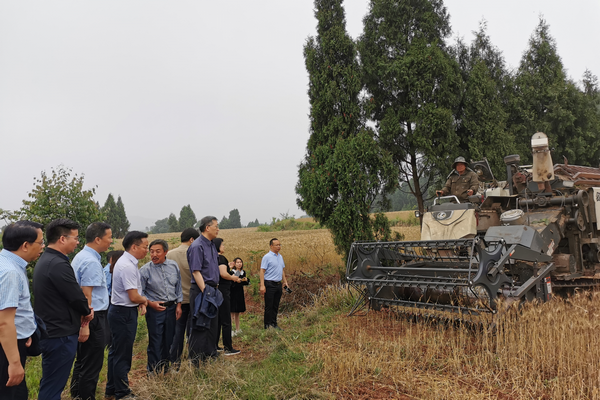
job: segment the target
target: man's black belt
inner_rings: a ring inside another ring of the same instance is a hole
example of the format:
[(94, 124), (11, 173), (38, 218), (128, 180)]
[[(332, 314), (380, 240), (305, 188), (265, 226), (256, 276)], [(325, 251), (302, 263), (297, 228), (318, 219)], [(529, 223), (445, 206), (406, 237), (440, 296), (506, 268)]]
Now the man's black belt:
[(160, 303), (158, 304), (164, 307), (169, 307), (174, 305), (178, 303), (177, 302), (176, 300), (170, 300), (172, 301), (168, 301)]

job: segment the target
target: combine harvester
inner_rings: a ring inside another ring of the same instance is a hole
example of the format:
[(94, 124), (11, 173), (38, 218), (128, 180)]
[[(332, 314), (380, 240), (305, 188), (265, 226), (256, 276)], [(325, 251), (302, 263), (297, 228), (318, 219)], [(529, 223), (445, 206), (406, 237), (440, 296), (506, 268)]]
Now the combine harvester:
[(519, 155), (504, 157), (507, 171), (507, 182), (495, 182), (487, 160), (470, 163), (482, 182), (492, 182), (483, 193), (471, 196), (468, 203), (460, 203), (454, 195), (437, 198), (424, 214), (420, 241), (382, 242), (357, 242), (352, 245), (347, 264), (346, 279), (360, 294), (349, 315), (368, 308), (377, 310), (384, 306), (398, 306), (409, 318), (420, 319), (448, 320), (448, 313), (455, 313), (451, 321), (473, 321), (473, 317), (497, 314), (500, 299), (505, 306), (518, 302), (535, 300), (547, 301), (555, 294), (571, 293), (577, 289), (590, 289), (600, 285), (600, 169), (564, 164), (553, 165), (546, 134), (537, 133), (532, 137), (533, 165), (521, 167)]

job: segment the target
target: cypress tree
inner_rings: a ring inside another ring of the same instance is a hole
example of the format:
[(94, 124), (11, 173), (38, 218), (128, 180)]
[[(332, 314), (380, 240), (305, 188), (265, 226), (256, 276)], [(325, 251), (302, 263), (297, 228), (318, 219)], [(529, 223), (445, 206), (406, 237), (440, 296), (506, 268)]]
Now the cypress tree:
[(506, 69), (506, 65), (501, 52), (492, 44), (486, 32), (486, 25), (483, 21), (469, 49), (460, 49), (462, 44), (458, 44), (459, 63), (461, 66), (465, 82), (463, 96), (457, 116), (457, 130), (460, 140), (460, 148), (465, 150), (464, 156), (468, 159), (480, 160), (486, 157), (496, 178), (503, 179), (505, 172), (505, 165), (503, 161), (504, 156), (516, 153), (514, 135), (508, 129), (508, 104), (510, 100), (511, 86), (511, 77)]
[(241, 225), (241, 218), (238, 209), (234, 209), (230, 211), (228, 219), (229, 223), (229, 228), (234, 229), (243, 227)]
[(567, 75), (557, 50), (556, 42), (550, 34), (549, 26), (544, 19), (540, 19), (539, 23), (529, 41), (529, 47), (524, 53), (515, 80), (515, 100), (512, 105), (511, 126), (521, 147), (520, 152), (525, 161), (530, 160), (530, 138), (536, 132), (540, 131), (546, 133), (550, 140), (550, 146), (554, 148), (553, 157), (555, 162), (562, 162), (562, 156), (566, 157), (570, 164), (591, 165), (596, 166), (600, 148), (597, 126), (592, 115), (588, 115), (586, 111), (594, 107), (590, 100)]
[(117, 235), (119, 222), (118, 221), (118, 214), (117, 205), (113, 196), (110, 192), (102, 208), (102, 211), (106, 217), (106, 222), (111, 225), (113, 233), (113, 237), (119, 238), (118, 233)]
[(176, 217), (172, 212), (169, 216), (168, 220), (169, 232), (179, 232), (180, 230), (179, 223)]
[(369, 210), (377, 194), (382, 191), (386, 193), (391, 190), (396, 173), (390, 157), (381, 151), (372, 130), (365, 126), (359, 96), (362, 89), (361, 75), (355, 44), (346, 32), (344, 11), (341, 0), (315, 0), (315, 15), (318, 21), (316, 37), (309, 37), (304, 48), (305, 63), (309, 75), (310, 133), (305, 157), (299, 167), (299, 181), (296, 188), (298, 206), (331, 231), (337, 251), (346, 257), (351, 244), (354, 240), (373, 240), (375, 228), (369, 214)]
[(444, 41), (451, 33), (448, 13), (441, 0), (371, 0), (369, 12), (364, 19), (364, 34), (359, 38), (358, 45), (364, 73), (364, 81), (370, 97), (367, 103), (369, 116), (376, 123), (381, 144), (392, 152), (394, 162), (400, 173), (400, 180), (405, 182), (417, 200), (419, 210), (423, 211), (429, 184), (440, 174), (436, 167), (440, 168), (445, 175), (452, 161), (458, 154), (458, 138), (454, 124), (454, 117), (458, 104), (462, 81), (458, 64), (450, 54)]
[[(117, 213), (117, 223), (116, 227), (112, 229), (117, 231), (115, 237), (119, 238), (123, 238), (129, 230), (130, 226), (130, 223), (127, 218), (123, 202), (121, 196), (119, 195), (116, 205)], [(115, 235), (114, 231), (112, 235)]]
[(195, 214), (191, 208), (189, 204), (182, 207), (180, 212), (179, 223), (179, 227), (182, 231), (190, 227), (194, 227), (197, 221)]

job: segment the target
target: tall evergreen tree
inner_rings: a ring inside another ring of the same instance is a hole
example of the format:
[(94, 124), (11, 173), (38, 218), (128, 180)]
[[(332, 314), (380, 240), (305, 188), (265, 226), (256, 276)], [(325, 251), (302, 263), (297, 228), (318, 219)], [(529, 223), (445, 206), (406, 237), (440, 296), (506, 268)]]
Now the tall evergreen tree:
[(492, 44), (486, 32), (486, 25), (484, 21), (480, 26), (479, 31), (475, 33), (475, 39), (468, 49), (459, 42), (457, 46), (458, 59), (465, 82), (463, 95), (457, 115), (457, 130), (460, 141), (460, 148), (464, 151), (463, 156), (468, 159), (480, 160), (486, 157), (496, 178), (503, 179), (505, 174), (505, 165), (503, 160), (505, 156), (516, 152), (514, 136), (508, 129), (508, 104), (510, 100), (511, 88), (511, 77), (506, 68), (505, 62), (501, 52)]
[(460, 69), (457, 62), (450, 55), (444, 40), (451, 32), (448, 13), (441, 0), (371, 0), (369, 12), (364, 19), (364, 33), (357, 41), (364, 73), (364, 81), (370, 97), (368, 104), (369, 117), (375, 121), (382, 146), (392, 152), (395, 165), (399, 168), (401, 181), (406, 182), (417, 200), (419, 210), (423, 211), (429, 185), (439, 174), (435, 167), (441, 168), (445, 173), (458, 153), (458, 138), (454, 125), (455, 110), (458, 104), (461, 85)]
[(191, 208), (189, 204), (182, 207), (180, 212), (179, 223), (179, 229), (182, 230), (186, 229), (190, 227), (194, 227), (197, 221), (195, 214)]
[(223, 216), (222, 219), (219, 220), (219, 228), (222, 229), (230, 229), (230, 224), (228, 218), (225, 216)]
[(359, 95), (362, 89), (361, 76), (355, 44), (346, 32), (346, 22), (341, 0), (315, 0), (315, 15), (318, 21), (316, 37), (310, 37), (305, 44), (304, 51), (306, 67), (309, 74), (310, 132), (306, 155), (299, 167), (299, 181), (296, 187), (298, 206), (331, 231), (337, 251), (346, 257), (353, 240), (373, 240), (375, 228), (369, 214), (370, 207), (379, 192), (387, 193), (392, 189), (397, 175), (390, 158), (379, 146), (372, 130), (365, 126), (360, 104)]
[(172, 213), (171, 213), (168, 218), (169, 233), (170, 232), (179, 232), (180, 230), (179, 223), (176, 216)]
[(241, 218), (238, 209), (234, 209), (230, 211), (228, 219), (229, 223), (229, 228), (232, 229), (242, 228), (241, 222)]
[(111, 225), (113, 237), (118, 238), (123, 238), (128, 231), (130, 225), (125, 213), (124, 206), (120, 195), (116, 204), (112, 193), (109, 193), (102, 210), (106, 217), (106, 221)]
[(106, 217), (106, 222), (111, 225), (113, 232), (113, 237), (118, 238), (117, 234), (118, 220), (118, 214), (117, 205), (113, 196), (110, 192), (102, 208), (102, 211)]
[(589, 106), (584, 95), (574, 82), (567, 78), (560, 56), (557, 51), (556, 42), (550, 34), (549, 26), (543, 18), (539, 23), (529, 41), (529, 47), (524, 53), (515, 80), (515, 100), (511, 111), (511, 126), (521, 147), (520, 152), (525, 161), (530, 160), (530, 138), (536, 132), (541, 131), (548, 135), (551, 147), (555, 148), (553, 156), (555, 162), (562, 162), (562, 156), (566, 156), (570, 164), (597, 165), (600, 152), (600, 141), (594, 128), (585, 117), (585, 109)]
[(123, 238), (129, 230), (130, 226), (130, 223), (127, 218), (123, 202), (121, 196), (119, 195), (116, 205), (117, 213), (117, 217), (118, 223), (113, 229), (113, 231), (117, 231), (112, 233), (118, 238)]

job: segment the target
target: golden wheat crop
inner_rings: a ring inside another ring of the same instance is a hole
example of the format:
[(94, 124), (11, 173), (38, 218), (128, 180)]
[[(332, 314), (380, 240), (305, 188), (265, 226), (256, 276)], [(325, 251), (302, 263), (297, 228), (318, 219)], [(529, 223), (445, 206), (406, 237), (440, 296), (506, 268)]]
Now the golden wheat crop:
[(356, 389), (371, 385), (424, 399), (600, 399), (600, 293), (593, 293), (564, 300), (558, 298), (543, 304), (528, 303), (519, 310), (513, 309), (498, 319), (498, 329), (493, 332), (486, 330), (475, 333), (465, 329), (448, 329), (438, 325), (414, 324), (398, 318), (394, 311), (371, 312), (361, 317), (339, 317), (337, 330), (333, 336), (314, 345), (314, 356), (323, 361), (322, 380), (330, 384), (329, 390), (344, 398), (352, 398)]
[[(269, 241), (273, 238), (278, 238), (282, 244), (281, 253), (286, 265), (286, 273), (291, 274), (301, 272), (311, 273), (328, 265), (336, 267), (343, 266), (344, 263), (341, 256), (336, 253), (330, 231), (326, 229), (281, 231), (273, 232), (258, 232), (256, 228), (243, 228), (239, 229), (221, 229), (218, 236), (223, 238), (226, 250), (224, 255), (231, 261), (236, 257), (242, 258), (246, 269), (254, 273), (258, 273), (262, 256), (269, 251)], [(418, 240), (420, 236), (420, 229), (417, 225), (408, 227), (393, 227), (392, 231), (402, 233), (406, 240)], [(165, 233), (161, 234), (149, 234), (149, 241), (157, 239), (165, 239), (169, 244), (170, 248), (176, 248), (179, 244), (180, 233)], [(390, 219), (397, 218), (405, 218), (412, 212), (402, 211), (400, 212), (386, 213)], [(114, 244), (115, 249), (122, 249), (121, 239)], [(149, 261), (147, 256), (142, 263)], [(301, 220), (311, 220), (307, 218)]]

